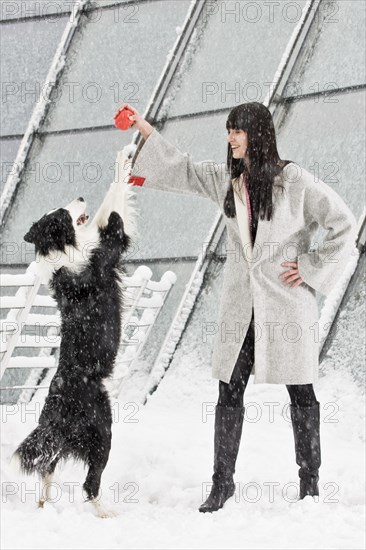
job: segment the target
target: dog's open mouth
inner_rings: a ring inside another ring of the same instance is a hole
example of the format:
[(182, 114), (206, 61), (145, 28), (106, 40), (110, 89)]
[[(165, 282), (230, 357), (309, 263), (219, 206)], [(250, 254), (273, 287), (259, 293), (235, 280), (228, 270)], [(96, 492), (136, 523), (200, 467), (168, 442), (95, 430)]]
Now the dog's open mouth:
[(84, 213), (82, 215), (81, 214), (77, 220), (77, 225), (83, 225), (88, 221), (89, 217), (90, 216)]

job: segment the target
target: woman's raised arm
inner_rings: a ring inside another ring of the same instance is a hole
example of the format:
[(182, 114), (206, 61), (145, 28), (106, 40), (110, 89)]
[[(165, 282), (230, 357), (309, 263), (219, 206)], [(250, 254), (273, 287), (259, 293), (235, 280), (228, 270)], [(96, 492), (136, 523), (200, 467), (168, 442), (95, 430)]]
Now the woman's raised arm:
[(145, 178), (144, 186), (169, 192), (188, 194), (192, 193), (209, 199), (221, 207), (222, 197), (225, 193), (228, 174), (225, 163), (216, 163), (212, 160), (194, 162), (190, 155), (182, 152), (166, 140), (163, 136), (138, 114), (136, 110), (127, 104), (123, 104), (134, 112), (133, 118), (136, 123), (132, 126), (141, 132), (145, 140), (132, 169), (131, 175)]

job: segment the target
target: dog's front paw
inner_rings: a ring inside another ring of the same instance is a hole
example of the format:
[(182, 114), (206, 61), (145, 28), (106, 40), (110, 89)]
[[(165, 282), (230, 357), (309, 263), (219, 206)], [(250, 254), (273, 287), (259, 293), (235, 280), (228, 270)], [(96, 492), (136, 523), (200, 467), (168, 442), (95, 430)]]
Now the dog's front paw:
[(117, 230), (122, 229), (123, 231), (123, 221), (120, 215), (116, 211), (112, 211), (109, 216), (108, 220), (108, 224), (107, 224), (110, 229), (114, 229)]
[(124, 224), (122, 219), (120, 215), (116, 212), (112, 211), (109, 216), (108, 223), (106, 229), (109, 238), (113, 239), (122, 240), (124, 236)]

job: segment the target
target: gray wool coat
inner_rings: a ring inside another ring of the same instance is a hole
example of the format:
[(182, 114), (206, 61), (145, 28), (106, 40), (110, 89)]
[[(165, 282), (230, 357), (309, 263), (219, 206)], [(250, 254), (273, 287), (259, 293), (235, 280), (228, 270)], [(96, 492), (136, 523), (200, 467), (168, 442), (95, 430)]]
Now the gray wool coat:
[[(274, 182), (274, 214), (270, 221), (259, 219), (254, 246), (250, 241), (247, 209), (244, 194), (243, 204), (235, 193), (237, 217), (229, 219), (222, 210), (230, 178), (225, 164), (212, 161), (194, 162), (189, 154), (181, 152), (154, 129), (143, 145), (132, 168), (132, 175), (145, 177), (144, 187), (178, 193), (192, 193), (213, 201), (223, 213), (227, 229), (227, 260), (225, 264), (221, 298), (213, 342), (212, 377), (225, 382), (229, 382), (254, 310), (255, 337), (254, 365), (252, 372), (255, 383), (296, 384), (309, 384), (318, 380), (319, 362), (319, 313), (315, 295), (316, 291), (328, 295), (342, 273), (354, 248), (357, 230), (356, 219), (345, 203), (335, 191), (322, 181), (315, 182), (313, 175), (295, 163), (288, 164)], [(300, 275), (304, 282), (295, 288), (285, 284), (278, 276), (291, 268), (280, 265), (285, 261), (296, 261)], [(319, 225), (328, 231), (323, 243), (316, 243), (315, 251), (308, 251), (313, 237)], [(278, 184), (284, 185), (285, 191), (281, 194)]]

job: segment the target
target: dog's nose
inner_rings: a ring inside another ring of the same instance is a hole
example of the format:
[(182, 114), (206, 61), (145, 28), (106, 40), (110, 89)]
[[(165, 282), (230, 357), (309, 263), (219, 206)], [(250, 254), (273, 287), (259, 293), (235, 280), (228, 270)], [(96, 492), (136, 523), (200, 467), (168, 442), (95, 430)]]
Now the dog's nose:
[(79, 197), (77, 200), (81, 202), (85, 202), (83, 197)]

